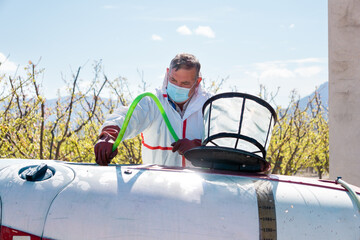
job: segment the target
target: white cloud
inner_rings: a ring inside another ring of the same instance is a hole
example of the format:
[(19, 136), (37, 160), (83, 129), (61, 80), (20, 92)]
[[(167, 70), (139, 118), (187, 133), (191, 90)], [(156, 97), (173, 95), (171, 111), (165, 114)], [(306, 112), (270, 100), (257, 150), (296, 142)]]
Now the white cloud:
[(317, 58), (306, 58), (302, 59), (298, 59), (292, 60), (288, 60), (288, 62), (297, 63), (326, 63), (327, 61), (327, 59)]
[(210, 38), (215, 38), (215, 34), (213, 30), (208, 26), (199, 26), (199, 27), (195, 29), (195, 33), (198, 35), (204, 36)]
[(0, 64), (1, 62), (0, 68), (0, 72), (15, 72), (17, 68), (17, 65), (13, 62), (9, 61), (5, 55), (0, 52)]
[(92, 85), (93, 84), (92, 81), (79, 81), (78, 86), (79, 84), (79, 88), (83, 90), (85, 89), (89, 89)]
[(191, 35), (192, 33), (190, 29), (185, 25), (178, 27), (176, 31), (180, 34), (183, 35)]
[(157, 41), (162, 41), (163, 40), (161, 36), (154, 34), (153, 34), (151, 38), (152, 40)]
[(324, 63), (323, 59), (315, 58), (307, 58), (305, 59), (301, 59), (278, 61), (273, 61), (257, 63), (253, 64), (250, 68), (252, 71), (247, 70), (247, 75), (252, 76), (256, 75), (261, 79), (270, 79), (281, 78), (288, 79), (297, 77), (308, 78), (312, 77), (320, 73), (324, 69), (318, 65)]
[(300, 64), (319, 63), (327, 63), (327, 59), (323, 58), (305, 58), (301, 59), (297, 59), (283, 60), (278, 60), (265, 62), (257, 63), (253, 64), (258, 67), (264, 66), (262, 67), (271, 66), (275, 66), (279, 65), (284, 66), (290, 64)]
[(295, 27), (295, 24), (290, 24), (289, 27), (291, 29)]
[(106, 9), (117, 9), (118, 7), (114, 5), (104, 5), (103, 8)]
[(286, 66), (286, 64), (285, 62), (275, 61), (270, 61), (268, 62), (262, 62), (253, 64), (253, 67), (258, 71), (266, 71), (272, 69)]
[[(277, 94), (275, 99), (276, 103), (284, 106), (288, 103), (291, 92), (295, 89), (300, 96), (303, 97), (311, 93), (315, 90), (315, 86), (318, 86), (328, 80), (327, 65), (327, 58), (304, 58), (302, 59), (293, 59), (262, 62), (239, 66), (237, 66), (233, 75), (239, 74), (239, 82), (234, 82), (234, 85), (239, 86), (239, 89), (244, 88), (240, 91), (248, 91), (248, 89), (257, 89), (260, 84), (266, 87), (268, 93)], [(257, 93), (255, 90), (251, 93)]]
[(251, 77), (249, 78), (258, 79), (259, 78), (259, 74), (255, 71), (244, 71), (245, 75)]
[(295, 74), (290, 70), (286, 68), (272, 68), (264, 71), (260, 74), (260, 79), (272, 79), (281, 78), (285, 78), (289, 79), (290, 78), (294, 78), (295, 76)]
[(294, 72), (303, 77), (312, 77), (316, 75), (322, 71), (322, 68), (317, 66), (313, 66), (309, 67), (304, 67), (295, 69)]

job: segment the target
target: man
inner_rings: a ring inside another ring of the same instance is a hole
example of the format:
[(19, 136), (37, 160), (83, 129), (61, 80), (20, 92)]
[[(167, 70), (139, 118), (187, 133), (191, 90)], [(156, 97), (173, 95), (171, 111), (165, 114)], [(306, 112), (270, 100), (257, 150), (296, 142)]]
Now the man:
[[(203, 126), (202, 107), (204, 103), (210, 96), (210, 94), (201, 89), (200, 63), (192, 54), (177, 54), (171, 62), (170, 66), (167, 70), (162, 89), (156, 89), (156, 95), (159, 99), (179, 139), (176, 143), (171, 135), (154, 101), (149, 97), (143, 98), (136, 107), (134, 111), (124, 135), (123, 139), (132, 138), (141, 133), (143, 147), (142, 148), (142, 159), (144, 164), (155, 164), (171, 166), (191, 166), (191, 164), (183, 155), (187, 150), (201, 145), (201, 139), (204, 130)], [(94, 148), (96, 158), (96, 162), (100, 165), (108, 165), (112, 158), (116, 157), (117, 151), (112, 152), (112, 146), (117, 137), (129, 107), (121, 107), (108, 117), (103, 125), (99, 139)]]

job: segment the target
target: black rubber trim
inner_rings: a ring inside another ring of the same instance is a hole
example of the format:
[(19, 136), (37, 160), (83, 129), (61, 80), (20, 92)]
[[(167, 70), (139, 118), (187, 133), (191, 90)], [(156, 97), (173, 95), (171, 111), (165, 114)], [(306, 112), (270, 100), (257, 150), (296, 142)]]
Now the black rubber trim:
[(208, 122), (209, 120), (208, 129), (208, 135), (206, 136), (210, 136), (210, 123), (211, 115), (212, 107), (212, 103), (210, 103), (209, 113), (209, 117)]
[(244, 93), (234, 92), (228, 92), (219, 94), (213, 96), (207, 100), (204, 104), (202, 110), (203, 115), (204, 113), (204, 111), (207, 105), (216, 100), (220, 98), (227, 98), (240, 97), (253, 100), (267, 108), (272, 114), (275, 121), (274, 120), (274, 125), (277, 121), (277, 115), (275, 111), (269, 103), (262, 99), (253, 95), (248, 94)]
[(258, 141), (253, 138), (239, 134), (227, 133), (217, 133), (219, 134), (212, 135), (212, 136), (205, 139), (204, 140), (202, 144), (202, 145), (206, 145), (208, 142), (212, 142), (213, 144), (212, 140), (220, 138), (232, 138), (241, 139), (251, 143), (257, 147), (261, 152), (263, 156), (263, 159), (266, 159), (266, 153), (265, 149)]
[[(242, 122), (243, 122), (244, 110), (246, 101), (245, 97), (243, 100), (241, 112), (240, 117), (239, 126), (238, 133), (239, 135), (241, 134)], [(236, 149), (238, 144), (239, 139), (237, 139), (235, 146)]]
[(264, 146), (265, 148), (269, 139), (269, 136), (272, 122), (272, 118), (271, 117), (269, 124), (268, 130), (265, 143)]
[(223, 170), (233, 171), (250, 172), (262, 172), (266, 171), (269, 167), (269, 163), (261, 157), (252, 153), (237, 149), (223, 147), (203, 146), (199, 146), (201, 147), (196, 147), (189, 150), (184, 153), (185, 158), (192, 162), (193, 166), (204, 168)]

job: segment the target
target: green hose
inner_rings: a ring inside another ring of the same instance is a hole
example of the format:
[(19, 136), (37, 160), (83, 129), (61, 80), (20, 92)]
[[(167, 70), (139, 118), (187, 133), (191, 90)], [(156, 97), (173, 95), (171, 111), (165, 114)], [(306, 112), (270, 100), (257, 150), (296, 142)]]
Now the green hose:
[(338, 177), (336, 181), (335, 182), (335, 183), (339, 183), (340, 184), (349, 192), (350, 196), (357, 206), (359, 213), (360, 211), (360, 199), (357, 195), (355, 191), (355, 190), (352, 189), (348, 183), (341, 179), (341, 177)]
[(143, 97), (148, 96), (152, 98), (156, 104), (165, 122), (167, 127), (175, 141), (178, 141), (179, 139), (174, 130), (166, 114), (164, 109), (159, 100), (154, 94), (148, 92), (138, 95), (130, 106), (122, 126), (119, 134), (116, 140), (113, 145), (112, 150), (113, 151), (115, 151), (122, 140), (123, 137), (126, 130), (131, 117), (135, 108), (139, 102)]

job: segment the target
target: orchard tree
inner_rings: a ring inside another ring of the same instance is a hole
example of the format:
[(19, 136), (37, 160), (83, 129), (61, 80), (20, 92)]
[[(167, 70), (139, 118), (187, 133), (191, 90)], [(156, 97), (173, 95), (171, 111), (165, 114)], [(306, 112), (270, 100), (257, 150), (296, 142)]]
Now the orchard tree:
[[(2, 87), (0, 91), (0, 158), (54, 159), (78, 162), (96, 162), (93, 150), (94, 145), (98, 139), (99, 131), (106, 116), (122, 105), (126, 106), (133, 99), (125, 77), (120, 77), (110, 80), (104, 75), (101, 62), (93, 63), (93, 79), (81, 79), (82, 66), (78, 68), (69, 79), (63, 77), (66, 87), (65, 94), (59, 92), (56, 101), (51, 101), (46, 99), (43, 94), (43, 90), (39, 80), (45, 69), (39, 69), (37, 64), (30, 62), (26, 68), (26, 77), (17, 76), (0, 75), (0, 83)], [(290, 103), (286, 109), (278, 107), (277, 112), (279, 120), (274, 128), (267, 156), (272, 165), (271, 173), (293, 175), (306, 168), (312, 168), (316, 170), (320, 179), (329, 169), (329, 145), (328, 122), (326, 116), (326, 111), (323, 107), (317, 94), (309, 101), (305, 109), (301, 108), (294, 93)], [(112, 162), (122, 164), (141, 164), (141, 137), (137, 137), (123, 141), (118, 148), (119, 152)], [(204, 88), (216, 94), (228, 77), (213, 81), (209, 80), (202, 82)], [(259, 96), (268, 101), (274, 101), (276, 95), (268, 95), (263, 86)], [(138, 71), (142, 81), (141, 90), (145, 92), (147, 87), (143, 72)], [(106, 92), (106, 98), (100, 97)]]
[(316, 91), (313, 98), (308, 101), (307, 105), (303, 110), (300, 106), (300, 100), (295, 100), (294, 93), (289, 106), (285, 109), (277, 107), (278, 122), (274, 128), (269, 148), (267, 152), (267, 157), (272, 165), (271, 173), (289, 175), (293, 175), (306, 168), (314, 168), (317, 172), (320, 179), (324, 173), (329, 171), (329, 152), (328, 125), (326, 117), (326, 110), (321, 104), (318, 92)]
[[(86, 88), (79, 86), (81, 67), (79, 67), (70, 80), (63, 79), (67, 85), (65, 98), (59, 94), (55, 104), (48, 103), (42, 93), (42, 88), (38, 80), (39, 76), (43, 73), (43, 69), (37, 70), (37, 64), (30, 63), (25, 69), (28, 75), (25, 79), (21, 77), (10, 77), (4, 75), (0, 77), (1, 84), (8, 90), (2, 92), (0, 96), (0, 135), (1, 139), (0, 146), (0, 157), (5, 158), (54, 159), (81, 162), (95, 162), (93, 147), (97, 140), (100, 128), (105, 116), (110, 113), (121, 104), (125, 106), (126, 102), (121, 86), (126, 84), (126, 79), (119, 77), (110, 82), (102, 71), (101, 62), (96, 62), (93, 67), (94, 71), (94, 78), (89, 81)], [(114, 163), (141, 163), (141, 142), (139, 137), (123, 142), (119, 147), (118, 157), (114, 159)], [(103, 99), (99, 96), (106, 89), (110, 95), (110, 99)]]

